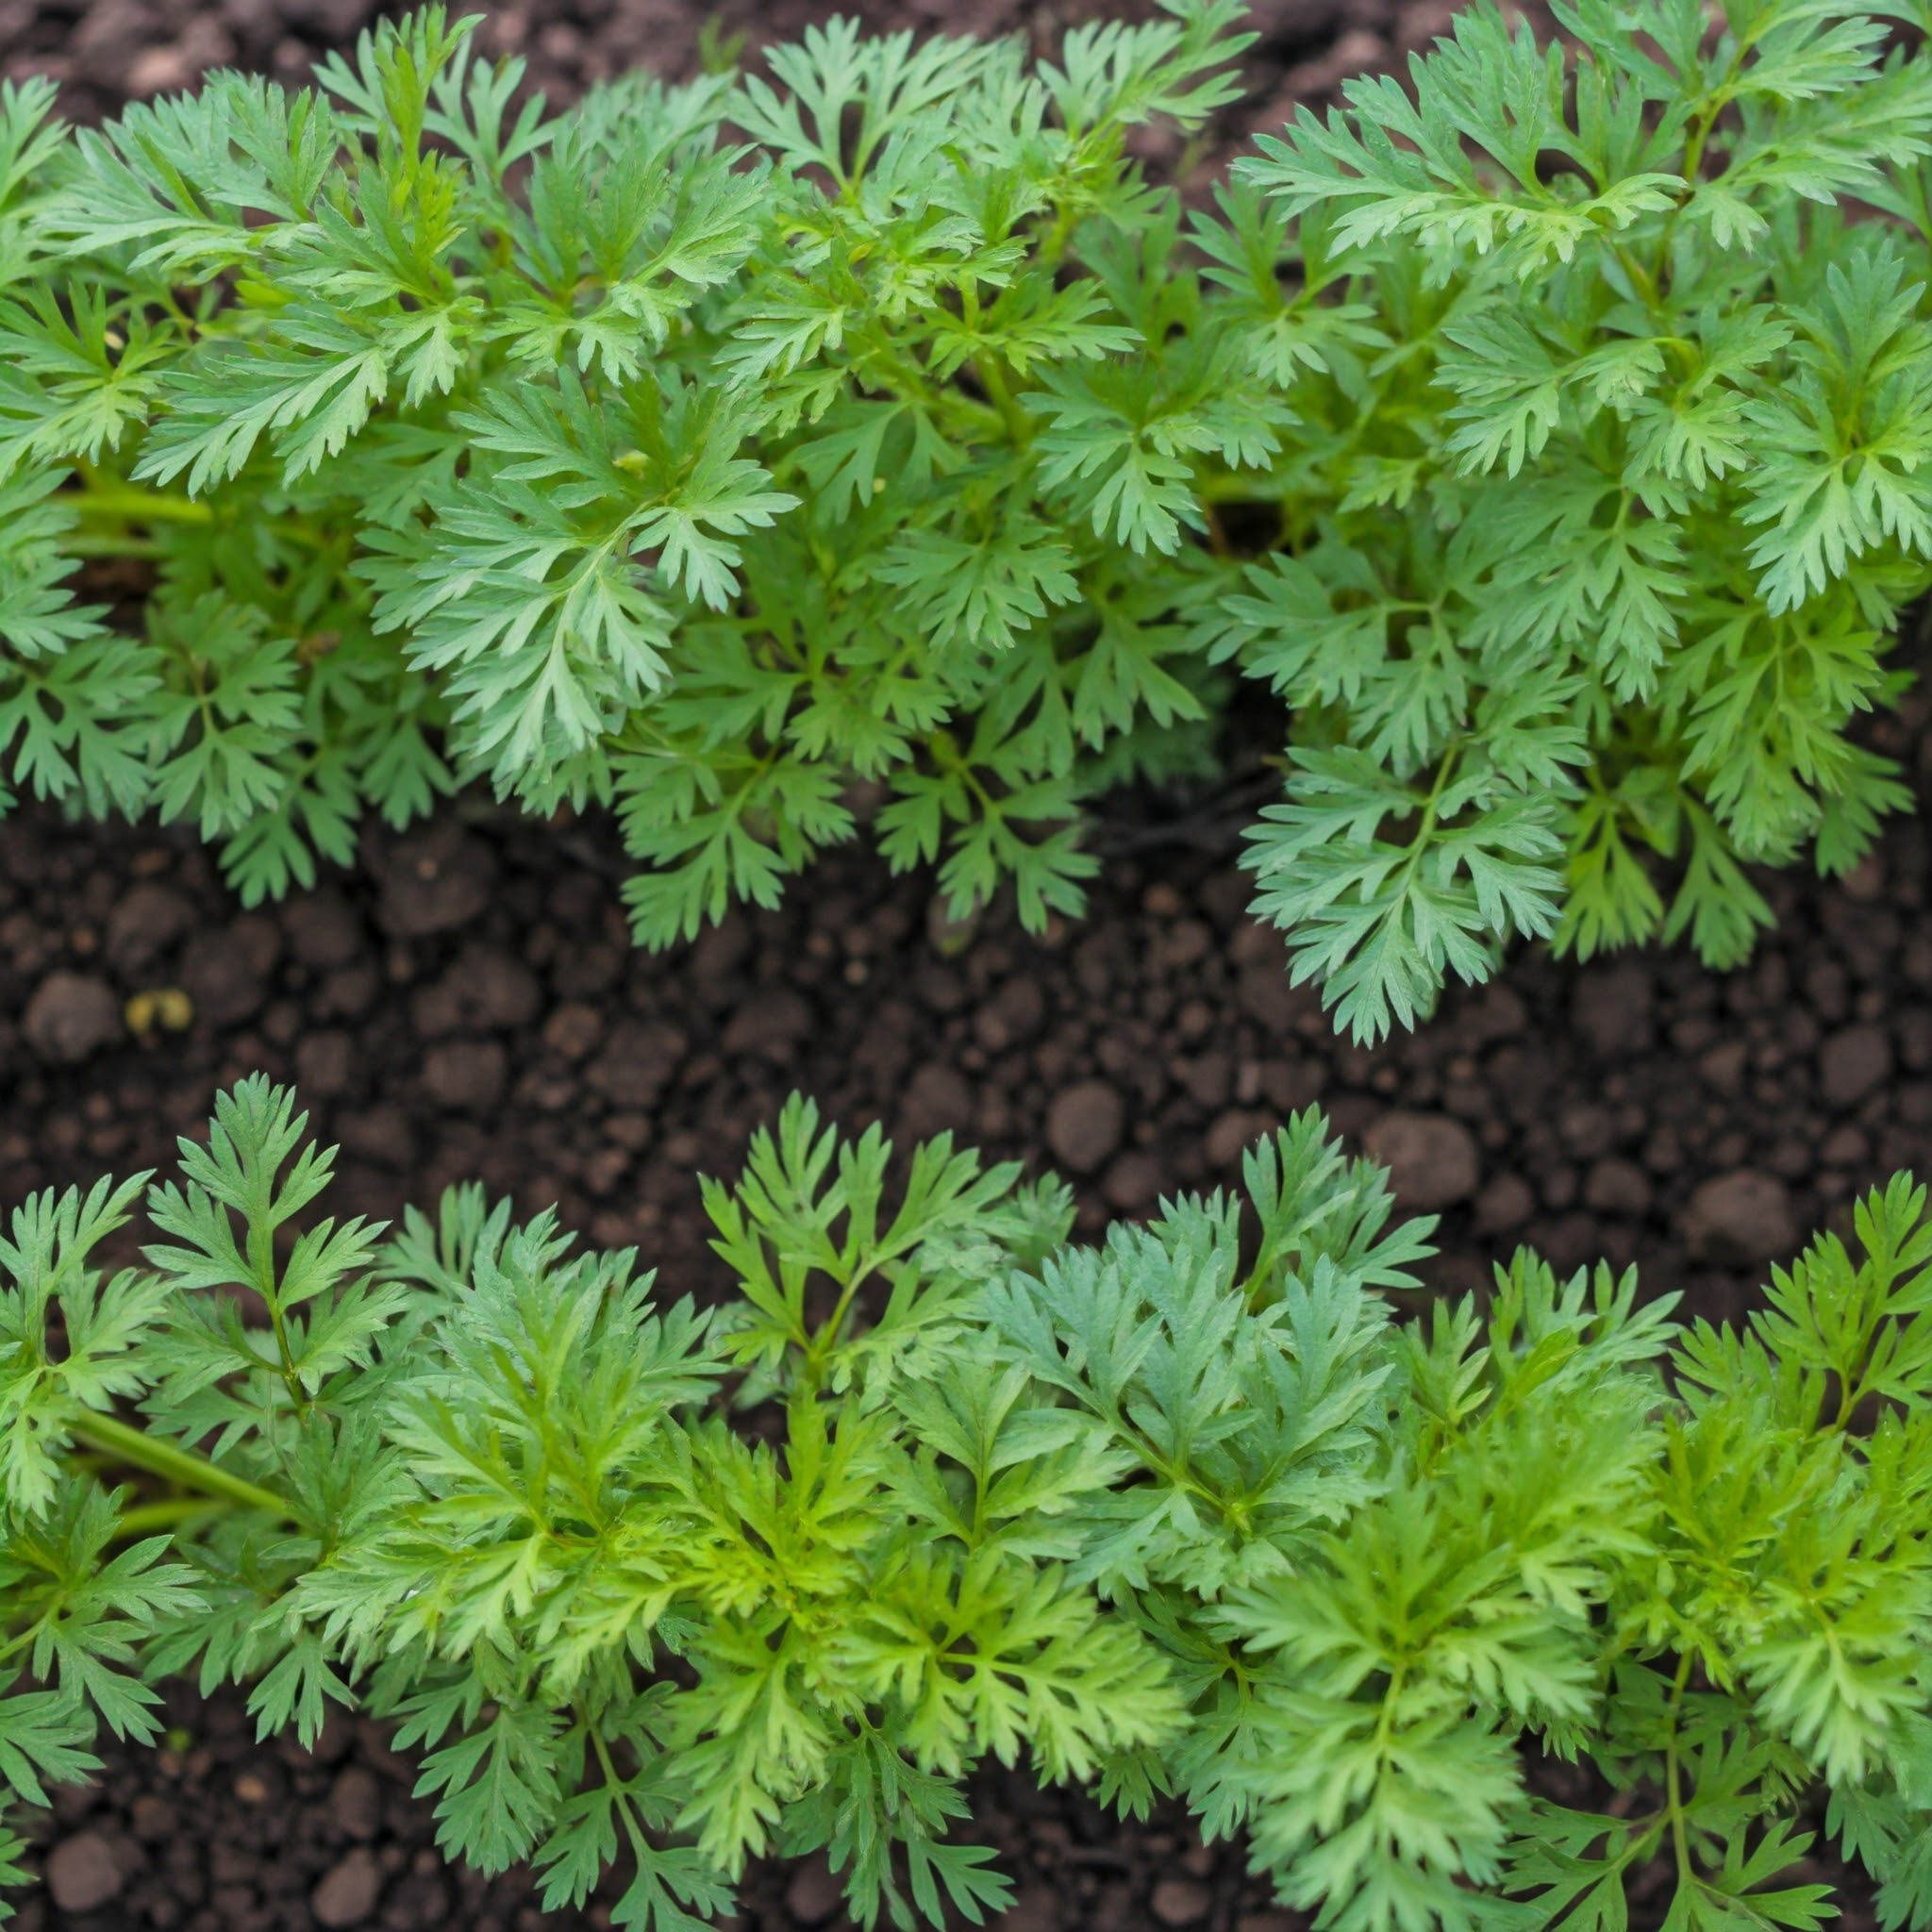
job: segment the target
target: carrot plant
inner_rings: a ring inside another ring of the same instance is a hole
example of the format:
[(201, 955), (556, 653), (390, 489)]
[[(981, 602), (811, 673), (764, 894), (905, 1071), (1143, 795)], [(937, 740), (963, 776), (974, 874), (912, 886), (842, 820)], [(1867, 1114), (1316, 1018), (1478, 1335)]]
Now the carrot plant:
[[(164, 1676), (244, 1684), (261, 1729), (312, 1740), (331, 1702), (395, 1722), (452, 1857), (538, 1867), (546, 1904), (580, 1903), (614, 1862), (624, 1887), (614, 1924), (675, 1929), (727, 1910), (749, 1858), (824, 1851), (860, 1924), (979, 1921), (1010, 1889), (971, 1833), (964, 1780), (987, 1758), (1082, 1786), (1126, 1814), (1178, 1793), (1212, 1837), (1239, 1832), (1284, 1899), (1350, 1931), (1625, 1924), (1625, 1887), (1660, 1866), (1673, 1928), (1815, 1927), (1833, 1915), (1827, 1889), (1796, 1873), (1816, 1819), (1873, 1880), (1885, 1926), (1932, 1926), (1932, 1232), (1909, 1175), (1856, 1204), (1859, 1259), (1829, 1235), (1781, 1269), (1742, 1327), (1688, 1324), (1604, 1265), (1565, 1280), (1520, 1249), (1485, 1293), (1409, 1309), (1434, 1217), (1394, 1224), (1385, 1174), (1344, 1154), (1312, 1108), (1250, 1150), (1241, 1194), (1165, 1202), (1156, 1221), (1075, 1245), (1067, 1191), (934, 1141), (892, 1182), (879, 1130), (846, 1140), (798, 1098), (705, 1201), (737, 1292), (714, 1307), (667, 1291), (630, 1252), (583, 1253), (556, 1223), (460, 1187), (395, 1231), (317, 1217), (331, 1172), (289, 1093), (257, 1075), (219, 1098), (207, 1143), (183, 1141), (180, 1176), (34, 1196), (0, 1245), (0, 1786), (24, 1807), (92, 1768), (98, 1731), (147, 1740)], [(1589, 1765), (1616, 1799), (1598, 1812), (1557, 1803), (1532, 1774), (1542, 1759)], [(108, 1275), (92, 1254), (145, 1203), (145, 1260)]]
[[(1907, 790), (1847, 726), (1904, 688), (1885, 656), (1932, 559), (1932, 356), (1925, 304), (1932, 68), (1879, 18), (1817, 0), (1556, 0), (1561, 47), (1479, 5), (1402, 80), (1360, 78), (1325, 117), (1306, 108), (1190, 204), (1129, 158), (1138, 129), (1202, 141), (1239, 91), (1240, 0), (1174, 0), (1151, 25), (1082, 26), (1038, 64), (1018, 46), (816, 28), (756, 74), (618, 81), (556, 113), (437, 8), (376, 28), (299, 92), (231, 72), (91, 130), (60, 126), (45, 84), (0, 90), (0, 774), (15, 791), (197, 824), (249, 902), (349, 858), (363, 812), (403, 824), (473, 779), (532, 809), (610, 808), (638, 864), (627, 893), (639, 940), (667, 945), (742, 900), (769, 906), (820, 849), (866, 832), (893, 870), (930, 865), (954, 917), (1010, 890), (1029, 926), (1083, 905), (1082, 815), (1108, 785), (1210, 777), (1228, 706), (1281, 701), (1283, 795), (1251, 828), (1257, 903), (1357, 1040), (1426, 1013), (1447, 974), (1480, 979), (1518, 934), (1582, 954), (1659, 936), (1735, 965), (1770, 916), (1747, 862), (1851, 868)], [(89, 600), (86, 565), (140, 558), (156, 585), (135, 631)]]

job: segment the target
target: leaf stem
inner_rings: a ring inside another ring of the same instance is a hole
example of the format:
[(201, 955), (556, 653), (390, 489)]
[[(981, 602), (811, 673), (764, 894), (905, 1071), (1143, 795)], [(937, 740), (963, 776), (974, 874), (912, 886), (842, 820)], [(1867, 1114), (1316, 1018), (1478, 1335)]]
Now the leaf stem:
[(89, 478), (84, 489), (69, 498), (73, 508), (82, 515), (141, 523), (181, 523), (199, 525), (209, 525), (216, 520), (213, 507), (180, 494), (148, 491), (117, 479), (98, 480)]
[(1692, 1653), (1687, 1650), (1681, 1658), (1672, 1690), (1666, 1755), (1666, 1800), (1674, 1860), (1680, 1887), (1694, 1886), (1695, 1874), (1689, 1847), (1685, 1808), (1682, 1801), (1679, 1736), (1683, 1699), (1691, 1668)]
[(231, 1506), (226, 1499), (201, 1495), (183, 1495), (158, 1499), (130, 1507), (121, 1513), (117, 1533), (125, 1537), (141, 1535), (152, 1530), (170, 1529), (201, 1516), (220, 1513)]
[(206, 1496), (217, 1497), (241, 1507), (260, 1509), (289, 1523), (301, 1521), (288, 1501), (220, 1467), (208, 1457), (103, 1414), (90, 1412), (71, 1424), (74, 1435), (121, 1461)]
[(64, 540), (61, 548), (67, 556), (82, 558), (157, 558), (162, 554), (160, 544), (153, 540), (100, 533), (71, 535)]
[(1036, 430), (1035, 423), (1019, 405), (997, 360), (991, 356), (974, 357), (969, 366), (1001, 417), (1016, 449), (1024, 451), (1032, 442)]

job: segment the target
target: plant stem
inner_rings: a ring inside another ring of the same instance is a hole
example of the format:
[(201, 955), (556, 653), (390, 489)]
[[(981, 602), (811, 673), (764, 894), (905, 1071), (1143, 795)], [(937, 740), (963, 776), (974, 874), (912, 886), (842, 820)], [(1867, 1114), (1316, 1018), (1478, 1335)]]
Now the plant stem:
[(73, 507), (83, 515), (148, 523), (174, 522), (206, 525), (214, 522), (214, 510), (209, 505), (180, 495), (152, 491), (113, 479), (102, 481), (90, 480), (85, 489), (71, 499)]
[(974, 358), (970, 365), (1006, 425), (1016, 450), (1024, 450), (1033, 441), (1035, 425), (1024, 410), (1021, 408), (997, 361), (990, 356)]
[(1681, 1657), (1672, 1690), (1666, 1749), (1666, 1801), (1674, 1862), (1680, 1888), (1688, 1888), (1695, 1883), (1695, 1873), (1689, 1844), (1681, 1784), (1681, 1767), (1678, 1734), (1683, 1700), (1691, 1667), (1692, 1653), (1687, 1650)]
[(228, 1507), (225, 1500), (203, 1495), (187, 1495), (162, 1498), (131, 1507), (122, 1512), (118, 1524), (118, 1533), (123, 1536), (138, 1536), (153, 1530), (167, 1529), (199, 1516), (219, 1512)]
[(75, 1435), (115, 1458), (202, 1494), (264, 1511), (291, 1524), (301, 1521), (290, 1504), (284, 1499), (225, 1470), (207, 1457), (106, 1415), (92, 1412), (71, 1425)]
[(81, 534), (69, 536), (62, 544), (65, 554), (79, 558), (153, 558), (161, 556), (161, 547), (155, 540), (103, 534)]

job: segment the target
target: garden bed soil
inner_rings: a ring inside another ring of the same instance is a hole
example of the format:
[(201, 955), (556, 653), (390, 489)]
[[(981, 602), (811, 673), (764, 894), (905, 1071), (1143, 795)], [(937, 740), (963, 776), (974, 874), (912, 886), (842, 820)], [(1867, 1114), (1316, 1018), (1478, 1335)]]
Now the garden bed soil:
[[(721, 42), (741, 36), (748, 55), (840, 13), (858, 18), (869, 29), (980, 36), (1024, 31), (1042, 52), (1054, 47), (1065, 26), (1096, 17), (1141, 20), (1156, 17), (1153, 0), (449, 0), (450, 14), (483, 13), (478, 44), (490, 55), (516, 53), (528, 62), (527, 82), (557, 103), (572, 99), (591, 83), (642, 66), (668, 78), (688, 78), (699, 70), (706, 27)], [(346, 46), (375, 19), (410, 10), (393, 0), (0, 0), (0, 75), (45, 74), (60, 82), (63, 114), (80, 121), (113, 113), (127, 100), (182, 91), (210, 66), (238, 65), (293, 85), (305, 82), (318, 55)], [(1224, 148), (1287, 119), (1294, 101), (1329, 99), (1348, 75), (1391, 63), (1446, 30), (1454, 10), (1448, 0), (1250, 0), (1250, 25), (1260, 37), (1245, 62), (1246, 99), (1215, 130)]]
[[(746, 1136), (800, 1088), (850, 1129), (883, 1119), (902, 1145), (942, 1129), (1073, 1181), (1087, 1232), (1177, 1191), (1236, 1183), (1241, 1150), (1292, 1111), (1318, 1100), (1351, 1143), (1391, 1164), (1400, 1206), (1442, 1214), (1430, 1288), (1471, 1288), (1522, 1241), (1567, 1271), (1603, 1256), (1714, 1319), (1737, 1318), (1815, 1224), (1849, 1231), (1849, 1201), (1898, 1167), (1932, 1170), (1932, 924), (1924, 824), (1896, 821), (1874, 858), (1840, 885), (1789, 873), (1759, 879), (1779, 921), (1747, 970), (1719, 976), (1679, 952), (1633, 954), (1578, 968), (1527, 948), (1485, 990), (1452, 988), (1432, 1024), (1367, 1051), (1337, 1040), (1312, 991), (1291, 988), (1279, 938), (1247, 921), (1232, 828), (1174, 844), (1145, 817), (1101, 827), (1113, 854), (1086, 921), (1030, 939), (996, 911), (961, 951), (937, 931), (928, 879), (892, 880), (865, 854), (834, 854), (770, 913), (736, 914), (688, 950), (654, 958), (629, 946), (618, 895), (619, 856), (599, 825), (551, 828), (453, 809), (402, 837), (371, 832), (359, 869), (275, 908), (238, 909), (192, 837), (17, 815), (0, 834), (0, 1207), (39, 1187), (168, 1163), (175, 1135), (200, 1127), (215, 1089), (258, 1068), (298, 1084), (317, 1133), (343, 1149), (333, 1207), (385, 1216), (470, 1175), (608, 1245), (637, 1243), (672, 1290), (724, 1294), (694, 1176), (736, 1174)], [(64, 1795), (40, 1836), (54, 1888), (26, 1905), (21, 1932), (175, 1925), (196, 1932), (304, 1932), (316, 1925), (526, 1927), (608, 1924), (597, 1909), (540, 1918), (521, 1874), (487, 1884), (439, 1860), (428, 1809), (373, 1726), (337, 1722), (316, 1754), (253, 1741), (236, 1700), (174, 1691), (179, 1749), (110, 1753), (97, 1784)], [(1229, 1849), (1204, 1850), (1177, 1817), (1123, 1828), (1079, 1799), (994, 1774), (976, 1784), (978, 1835), (999, 1845), (1022, 1894), (1009, 1932), (1291, 1932)], [(744, 1894), (758, 1932), (798, 1932), (837, 1915), (820, 1867), (758, 1871)], [(1919, 698), (1864, 736), (1904, 761), (1932, 808), (1932, 742)], [(125, 1003), (162, 989), (188, 994), (192, 1024), (129, 1036)], [(1845, 1926), (1874, 1924), (1853, 1895)]]
[[(632, 950), (618, 898), (624, 860), (600, 824), (545, 828), (462, 802), (402, 837), (370, 831), (358, 868), (281, 906), (241, 910), (188, 833), (71, 824), (34, 809), (0, 824), (0, 1208), (38, 1188), (168, 1163), (175, 1135), (201, 1127), (215, 1090), (258, 1068), (298, 1084), (317, 1133), (343, 1149), (332, 1208), (385, 1216), (473, 1176), (607, 1245), (636, 1243), (674, 1291), (728, 1291), (700, 1208), (696, 1174), (736, 1173), (746, 1136), (800, 1089), (852, 1130), (883, 1119), (903, 1144), (942, 1129), (1073, 1181), (1085, 1231), (1152, 1211), (1163, 1194), (1236, 1183), (1243, 1147), (1315, 1100), (1354, 1145), (1391, 1165), (1402, 1208), (1443, 1215), (1429, 1288), (1476, 1287), (1522, 1241), (1567, 1271), (1604, 1257), (1718, 1320), (1754, 1307), (1767, 1267), (1898, 1167), (1932, 1170), (1932, 921), (1924, 824), (1893, 823), (1877, 856), (1840, 885), (1791, 873), (1759, 879), (1779, 921), (1748, 969), (1719, 976), (1674, 951), (1568, 966), (1528, 948), (1487, 990), (1452, 989), (1430, 1024), (1367, 1051), (1338, 1040), (1312, 990), (1291, 988), (1279, 938), (1247, 921), (1235, 813), (1208, 801), (1179, 820), (1124, 810), (1101, 830), (1109, 861), (1086, 920), (1030, 939), (996, 909), (962, 947), (936, 923), (929, 879), (896, 880), (857, 850), (820, 863), (773, 913), (742, 914), (665, 958)], [(169, 1749), (120, 1751), (41, 1822), (32, 1861), (52, 1882), (25, 1899), (18, 1932), (307, 1932), (320, 1926), (523, 1928), (609, 1925), (609, 1889), (581, 1913), (540, 1914), (528, 1876), (445, 1868), (410, 1770), (372, 1724), (334, 1719), (315, 1753), (255, 1740), (238, 1697), (172, 1688)], [(976, 1826), (1020, 1888), (1008, 1932), (1296, 1932), (1228, 1847), (1204, 1848), (1177, 1815), (1125, 1828), (1082, 1800), (996, 1771), (975, 1782)], [(232, 59), (292, 79), (372, 16), (363, 0), (226, 0), (208, 6), (0, 0), (0, 71), (57, 74), (67, 113), (91, 118)], [(1220, 132), (1231, 140), (1442, 29), (1448, 8), (1382, 0), (1262, 0), (1249, 101)], [(700, 12), (679, 0), (569, 0), (496, 8), (484, 43), (523, 52), (555, 97), (640, 60), (675, 75), (695, 67)], [(758, 1868), (744, 1888), (745, 1924), (774, 1932), (840, 1924), (839, 1890), (814, 1863)], [(1047, 33), (1074, 11), (1017, 0), (904, 0), (852, 8), (871, 24)], [(1927, 707), (1917, 697), (1861, 735), (1898, 758), (1932, 806)], [(770, 41), (834, 10), (795, 0), (724, 0), (720, 25)], [(181, 991), (192, 1020), (171, 1031), (156, 1000), (130, 1031), (130, 1000)], [(1849, 1890), (1842, 1927), (1870, 1932), (1869, 1892)]]

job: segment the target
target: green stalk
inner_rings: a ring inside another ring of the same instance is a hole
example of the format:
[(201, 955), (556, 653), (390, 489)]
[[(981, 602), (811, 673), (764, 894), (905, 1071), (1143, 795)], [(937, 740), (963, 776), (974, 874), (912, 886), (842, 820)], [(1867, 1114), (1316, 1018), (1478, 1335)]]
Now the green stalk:
[(118, 1523), (118, 1534), (125, 1537), (138, 1537), (153, 1531), (171, 1529), (200, 1517), (221, 1513), (230, 1507), (225, 1500), (202, 1495), (189, 1495), (161, 1498), (123, 1510)]
[(974, 358), (969, 366), (983, 387), (1004, 424), (1016, 450), (1024, 450), (1031, 444), (1037, 427), (1019, 404), (997, 361), (990, 356)]
[(73, 1434), (115, 1458), (192, 1491), (246, 1507), (261, 1509), (284, 1521), (298, 1524), (300, 1520), (288, 1501), (223, 1469), (208, 1458), (105, 1415), (91, 1412), (72, 1424)]
[(67, 555), (81, 558), (154, 558), (162, 555), (161, 545), (154, 540), (99, 534), (68, 536), (61, 547)]
[(145, 523), (173, 522), (205, 525), (214, 522), (214, 511), (209, 505), (180, 495), (153, 491), (114, 480), (90, 480), (84, 490), (68, 500), (80, 514)]
[(1684, 1698), (1691, 1669), (1693, 1653), (1687, 1650), (1680, 1659), (1672, 1690), (1669, 1712), (1665, 1767), (1665, 1797), (1674, 1857), (1680, 1890), (1690, 1890), (1697, 1879), (1689, 1841), (1682, 1790), (1679, 1730)]

